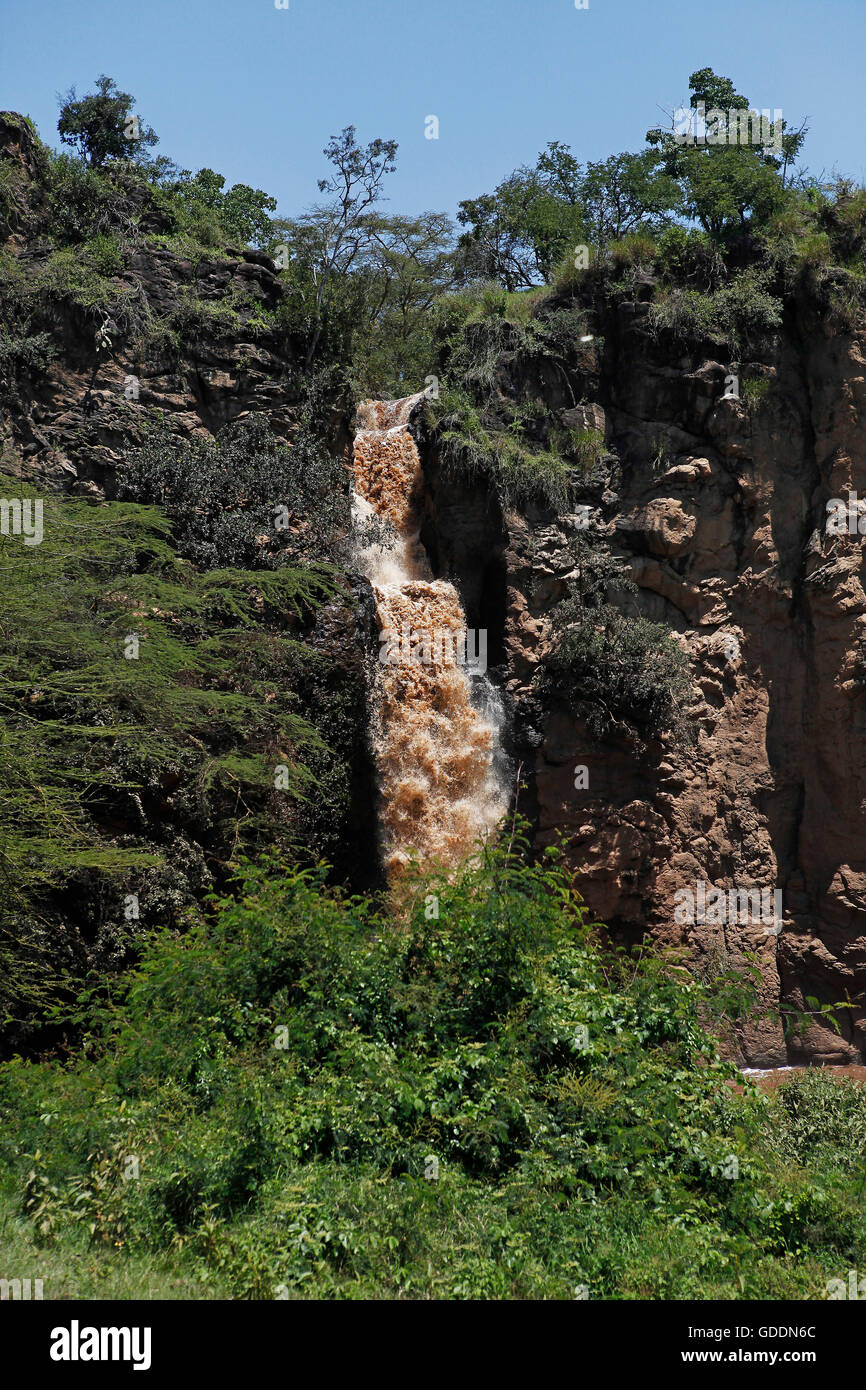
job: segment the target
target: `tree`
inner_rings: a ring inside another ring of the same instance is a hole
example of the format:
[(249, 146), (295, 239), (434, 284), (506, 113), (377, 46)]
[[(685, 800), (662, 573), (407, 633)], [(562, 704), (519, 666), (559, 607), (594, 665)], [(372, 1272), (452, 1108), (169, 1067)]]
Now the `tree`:
[(319, 191), (332, 195), (329, 202), (315, 209), (302, 220), (313, 235), (307, 238), (308, 247), (315, 247), (315, 285), (314, 326), (305, 363), (308, 372), (315, 355), (327, 318), (331, 280), (335, 271), (347, 272), (359, 251), (365, 236), (364, 221), (367, 210), (381, 198), (383, 181), (386, 174), (394, 172), (397, 144), (394, 140), (374, 139), (363, 149), (355, 143), (355, 126), (349, 125), (337, 136), (333, 136), (323, 152), (336, 171), (327, 178), (318, 180)]
[(602, 162), (590, 162), (584, 167), (575, 159), (568, 145), (553, 140), (538, 157), (535, 167), (518, 169), (495, 189), (494, 193), (460, 203), (459, 221), (470, 229), (460, 239), (462, 261), (467, 275), (498, 280), (509, 291), (549, 282), (562, 259), (579, 244), (590, 242), (600, 248), (642, 225), (653, 232), (670, 222), (670, 214), (682, 203), (679, 187), (654, 150), (616, 155)]
[[(369, 390), (397, 390), (429, 372), (434, 355), (430, 314), (436, 298), (456, 285), (453, 226), (446, 213), (426, 212), (414, 217), (369, 210), (344, 243), (330, 280), (323, 336), (318, 345), (318, 355), (344, 364), (353, 359)], [(284, 306), (283, 321), (309, 342), (317, 324), (316, 304), (332, 221), (320, 208), (297, 219), (275, 219), (267, 248), (283, 267)]]
[(214, 213), (222, 229), (227, 236), (242, 243), (258, 246), (269, 240), (273, 225), (269, 213), (276, 209), (276, 200), (263, 191), (244, 184), (235, 184), (224, 194), (225, 177), (208, 168), (203, 168), (193, 177), (189, 170), (182, 171), (171, 187), (191, 209), (204, 208)]
[[(733, 143), (726, 123), (724, 143), (717, 137), (722, 134), (722, 122), (710, 118), (706, 136), (700, 130), (685, 132), (657, 129), (647, 132), (648, 143), (658, 149), (664, 172), (678, 182), (682, 195), (682, 209), (686, 216), (697, 221), (715, 241), (722, 241), (752, 225), (763, 226), (785, 203), (787, 169), (795, 160), (806, 137), (806, 124), (792, 133), (783, 120), (778, 142), (774, 129), (773, 144), (762, 122), (749, 122), (749, 140), (742, 143), (738, 121), (737, 140)], [(701, 105), (707, 114), (749, 111), (749, 101), (736, 91), (730, 79), (716, 75), (710, 68), (701, 69), (690, 75), (690, 106), (694, 111)]]
[(455, 286), (453, 226), (447, 214), (427, 212), (416, 217), (371, 215), (367, 222), (367, 240), (356, 262), (356, 274), (364, 281), (364, 325), (357, 352), (372, 387), (400, 391), (411, 382), (416, 382), (429, 372), (434, 355), (431, 332), (430, 313), (437, 298)]
[(579, 168), (567, 148), (553, 142), (534, 168), (522, 167), (503, 180), (493, 193), (459, 203), (458, 221), (469, 229), (460, 238), (461, 261), (466, 278), (498, 280), (509, 292), (549, 282), (555, 268), (571, 245), (584, 239), (584, 221), (576, 185), (576, 172)]
[(61, 107), (58, 128), (63, 143), (73, 146), (93, 167), (100, 167), (110, 158), (132, 159), (144, 162), (147, 158), (146, 148), (157, 145), (158, 138), (152, 128), (142, 124), (139, 117), (131, 114), (136, 100), (131, 94), (119, 90), (113, 79), (101, 74), (96, 81), (96, 91), (79, 100), (74, 87), (58, 99)]
[(678, 183), (662, 166), (657, 152), (651, 149), (636, 153), (625, 152), (611, 156), (605, 161), (588, 163), (579, 186), (591, 239), (600, 248), (640, 227), (656, 233), (671, 221), (671, 213), (678, 208), (682, 201)]

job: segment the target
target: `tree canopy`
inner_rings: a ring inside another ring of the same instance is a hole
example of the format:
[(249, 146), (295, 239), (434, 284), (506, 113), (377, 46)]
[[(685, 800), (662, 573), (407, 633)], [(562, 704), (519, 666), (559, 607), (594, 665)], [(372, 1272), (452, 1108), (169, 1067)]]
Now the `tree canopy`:
[(73, 147), (93, 166), (100, 167), (110, 158), (142, 160), (146, 158), (147, 149), (158, 144), (158, 137), (151, 127), (143, 125), (139, 117), (133, 114), (135, 99), (130, 93), (119, 90), (113, 79), (101, 74), (96, 81), (96, 91), (78, 99), (74, 86), (60, 99), (58, 129), (62, 142)]

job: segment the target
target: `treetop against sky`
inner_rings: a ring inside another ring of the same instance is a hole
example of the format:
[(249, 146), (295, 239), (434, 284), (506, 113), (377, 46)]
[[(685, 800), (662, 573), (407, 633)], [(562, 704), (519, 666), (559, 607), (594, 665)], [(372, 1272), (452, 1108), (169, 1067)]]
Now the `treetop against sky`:
[(533, 161), (550, 140), (564, 141), (583, 162), (642, 147), (645, 132), (687, 102), (687, 74), (705, 65), (731, 75), (756, 108), (780, 109), (791, 124), (809, 121), (808, 164), (816, 173), (838, 171), (866, 182), (866, 161), (859, 138), (865, 102), (860, 70), (866, 37), (866, 9), (860, 0), (761, 0), (730, 0), (722, 7), (683, 6), (675, 0), (591, 0), (587, 10), (565, 0), (293, 0), (282, 10), (270, 0), (150, 0), (147, 6), (122, 6), (110, 0), (83, 0), (74, 7), (16, 7), (4, 16), (0, 66), (4, 106), (30, 114), (45, 139), (56, 145), (57, 95), (73, 85), (89, 92), (98, 73), (109, 73), (138, 99), (138, 108), (159, 133), (161, 145), (182, 167), (219, 169), (228, 181), (267, 189), (284, 215), (306, 206), (322, 170), (321, 150), (329, 137), (352, 122), (365, 142), (378, 136), (400, 143), (400, 163), (388, 192), (394, 207), (410, 213), (437, 207), (454, 215), (459, 202), (494, 187), (514, 168)]

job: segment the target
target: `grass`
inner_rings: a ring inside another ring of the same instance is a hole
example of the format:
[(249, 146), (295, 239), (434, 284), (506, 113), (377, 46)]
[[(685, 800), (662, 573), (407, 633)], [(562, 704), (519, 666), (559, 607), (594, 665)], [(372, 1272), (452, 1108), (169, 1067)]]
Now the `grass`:
[(227, 1291), (221, 1280), (202, 1281), (193, 1264), (177, 1251), (167, 1254), (131, 1253), (124, 1250), (104, 1251), (94, 1249), (84, 1229), (70, 1229), (56, 1245), (49, 1247), (35, 1238), (32, 1224), (21, 1214), (19, 1197), (7, 1184), (0, 1191), (0, 1278), (42, 1279), (44, 1301), (81, 1300), (201, 1300), (227, 1297)]
[(745, 377), (742, 383), (742, 397), (752, 408), (756, 408), (767, 396), (770, 390), (770, 378), (763, 376)]

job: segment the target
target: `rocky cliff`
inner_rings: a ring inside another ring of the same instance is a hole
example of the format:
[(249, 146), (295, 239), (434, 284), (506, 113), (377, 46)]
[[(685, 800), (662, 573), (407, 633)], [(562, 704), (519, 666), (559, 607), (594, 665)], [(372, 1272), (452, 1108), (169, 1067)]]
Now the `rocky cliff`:
[[(682, 355), (647, 330), (652, 281), (644, 282), (630, 301), (598, 306), (592, 325), (604, 344), (587, 368), (568, 379), (513, 360), (497, 372), (499, 400), (540, 399), (553, 420), (603, 431), (606, 448), (593, 477), (577, 495), (586, 510), (558, 516), (541, 507), (507, 510), (482, 482), (456, 489), (434, 448), (430, 451), (430, 543), (443, 568), (462, 577), (470, 620), (490, 627), (514, 709), (513, 755), (527, 783), (523, 799), (543, 844), (561, 834), (592, 910), (628, 942), (649, 931), (658, 942), (687, 948), (697, 968), (711, 971), (755, 958), (761, 967), (763, 1001), (808, 1010), (807, 998), (854, 1003), (840, 1018), (842, 1037), (821, 1020), (786, 1042), (776, 1022), (736, 1030), (729, 1045), (752, 1064), (773, 1065), (789, 1060), (856, 1061), (866, 1045), (866, 776), (863, 763), (866, 598), (861, 537), (827, 534), (826, 501), (866, 489), (864, 335), (839, 331), (812, 304), (794, 301), (757, 361), (724, 361), (719, 342)], [(615, 553), (626, 558), (639, 591), (635, 610), (668, 626), (688, 651), (694, 673), (693, 746), (684, 751), (658, 745), (641, 759), (622, 741), (595, 741), (564, 705), (540, 702), (533, 678), (548, 642), (551, 605), (563, 594), (574, 560), (567, 541), (587, 519)], [(759, 922), (676, 922), (677, 891), (700, 883), (721, 889), (780, 889), (784, 915), (778, 932)], [(749, 401), (725, 392), (727, 375), (764, 383)]]
[[(839, 1036), (822, 1022), (787, 1042), (775, 1022), (736, 1030), (729, 1044), (745, 1060), (766, 1066), (809, 1057), (826, 1061), (858, 1061), (866, 1051), (866, 774), (863, 768), (866, 598), (861, 537), (826, 534), (826, 502), (866, 491), (864, 333), (835, 328), (807, 297), (788, 301), (783, 323), (753, 360), (732, 361), (712, 338), (686, 351), (648, 329), (654, 284), (649, 276), (628, 296), (592, 304), (591, 338), (571, 372), (527, 366), (512, 354), (496, 363), (495, 390), (499, 401), (532, 401), (564, 429), (597, 430), (605, 442), (593, 471), (578, 477), (574, 505), (564, 512), (539, 503), (510, 507), (485, 476), (455, 478), (433, 429), (420, 438), (427, 482), (422, 536), (435, 572), (458, 582), (470, 625), (489, 629), (489, 660), (510, 698), (510, 752), (525, 784), (522, 803), (542, 844), (561, 834), (592, 910), (624, 939), (685, 946), (700, 971), (759, 962), (764, 1001), (800, 1008), (848, 999)], [(264, 412), (276, 434), (291, 440), (299, 395), (299, 346), (256, 312), (275, 307), (283, 293), (275, 265), (259, 252), (220, 253), (194, 262), (161, 245), (139, 216), (136, 249), (113, 286), (121, 318), (57, 294), (40, 298), (28, 332), (50, 338), (51, 356), (37, 368), (19, 366), (3, 401), (4, 442), (32, 481), (77, 494), (112, 495), (117, 464), (137, 442), (148, 411), (164, 411), (181, 441), (253, 412)], [(595, 740), (564, 704), (540, 697), (534, 677), (549, 640), (549, 616), (574, 566), (568, 542), (589, 515), (596, 534), (628, 563), (639, 591), (633, 609), (667, 626), (690, 655), (695, 685), (689, 713), (695, 740), (686, 751), (659, 741), (639, 757), (624, 739)], [(0, 123), (0, 154), (12, 171), (5, 254), (30, 274), (50, 249), (39, 240), (43, 201), (37, 152), (18, 117)], [(677, 922), (677, 892), (700, 883), (723, 889), (782, 891), (781, 931), (768, 933), (763, 923)], [(345, 400), (334, 398), (326, 433), (333, 453), (345, 452), (352, 427)], [(350, 823), (369, 826), (372, 792), (361, 770)], [(749, 397), (724, 394), (727, 375), (762, 383)], [(230, 300), (233, 317), (207, 318)]]

